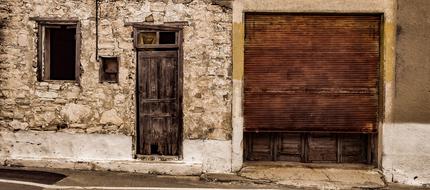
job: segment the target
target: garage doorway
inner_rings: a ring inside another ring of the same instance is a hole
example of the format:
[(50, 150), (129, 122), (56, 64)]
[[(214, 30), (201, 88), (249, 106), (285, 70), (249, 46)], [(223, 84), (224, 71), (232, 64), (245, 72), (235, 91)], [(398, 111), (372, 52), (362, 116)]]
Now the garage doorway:
[(244, 103), (244, 159), (248, 161), (287, 161), (310, 162), (359, 163), (371, 163), (376, 161), (376, 137), (378, 132), (379, 104), (380, 51), (381, 15), (357, 14), (284, 14), (246, 13), (245, 18)]

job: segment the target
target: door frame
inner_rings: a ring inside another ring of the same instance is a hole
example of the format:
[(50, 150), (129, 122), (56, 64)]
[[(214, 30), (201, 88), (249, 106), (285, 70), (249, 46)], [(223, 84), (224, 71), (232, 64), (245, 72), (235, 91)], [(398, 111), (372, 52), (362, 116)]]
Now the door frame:
[(392, 0), (383, 0), (375, 4), (372, 0), (358, 0), (353, 4), (343, 3), (338, 0), (327, 0), (322, 4), (317, 2), (292, 0), (269, 0), (265, 1), (253, 0), (235, 1), (232, 3), (233, 11), (233, 33), (232, 37), (233, 43), (233, 86), (232, 109), (232, 126), (233, 130), (232, 137), (232, 171), (239, 171), (243, 164), (243, 140), (244, 131), (243, 102), (244, 98), (243, 94), (244, 64), (244, 46), (245, 32), (244, 28), (245, 24), (244, 15), (249, 12), (268, 13), (316, 13), (321, 14), (325, 13), (336, 14), (380, 14), (383, 18), (381, 25), (380, 60), (380, 65), (379, 102), (378, 130), (376, 148), (376, 165), (380, 168), (382, 163), (383, 135), (383, 131), (385, 127), (389, 127), (393, 125), (392, 107), (394, 95), (394, 78), (395, 60), (396, 6), (396, 2)]
[[(178, 118), (179, 122), (178, 123), (179, 130), (178, 155), (173, 158), (175, 160), (179, 160), (183, 159), (182, 149), (183, 145), (183, 80), (183, 27), (188, 25), (186, 22), (174, 22), (162, 24), (157, 25), (139, 22), (133, 22), (124, 24), (127, 26), (133, 26), (133, 43), (135, 54), (135, 61), (136, 65), (135, 74), (135, 114), (136, 120), (135, 131), (135, 135), (133, 135), (133, 152), (133, 156), (136, 160), (141, 154), (138, 154), (140, 144), (140, 140), (139, 136), (140, 132), (139, 126), (140, 126), (139, 112), (140, 114), (139, 105), (139, 94), (138, 90), (139, 86), (139, 63), (138, 52), (150, 49), (158, 49), (160, 50), (168, 48), (175, 48), (178, 53), (177, 63), (178, 63), (177, 69), (178, 69), (178, 85), (177, 89), (178, 97)], [(175, 45), (159, 45), (161, 46), (148, 45), (148, 47), (138, 47), (137, 41), (138, 33), (144, 31), (163, 31), (176, 32), (177, 36), (177, 41)], [(164, 156), (169, 160), (171, 156)]]

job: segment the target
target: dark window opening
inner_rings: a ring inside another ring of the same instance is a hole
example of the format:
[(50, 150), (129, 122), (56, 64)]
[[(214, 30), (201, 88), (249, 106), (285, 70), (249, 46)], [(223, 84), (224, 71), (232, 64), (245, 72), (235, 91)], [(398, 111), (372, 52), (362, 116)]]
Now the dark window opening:
[(118, 78), (119, 62), (117, 57), (101, 57), (101, 63), (102, 63), (100, 67), (100, 82), (107, 82), (116, 83), (118, 82)]
[(70, 28), (66, 26), (62, 26), (59, 28), (52, 28), (46, 29), (46, 34), (50, 34), (46, 37), (49, 38), (50, 44), (49, 43), (50, 53), (49, 57), (50, 59), (50, 80), (75, 80), (75, 76), (76, 48), (76, 39), (75, 41), (76, 28)]
[(75, 20), (42, 19), (38, 21), (38, 35), (37, 48), (38, 57), (37, 64), (37, 77), (38, 81), (60, 80), (65, 81), (74, 81), (79, 83), (80, 71), (80, 63), (79, 59), (80, 55), (80, 27), (79, 22)]
[(176, 32), (160, 32), (159, 35), (159, 44), (175, 44), (176, 42)]

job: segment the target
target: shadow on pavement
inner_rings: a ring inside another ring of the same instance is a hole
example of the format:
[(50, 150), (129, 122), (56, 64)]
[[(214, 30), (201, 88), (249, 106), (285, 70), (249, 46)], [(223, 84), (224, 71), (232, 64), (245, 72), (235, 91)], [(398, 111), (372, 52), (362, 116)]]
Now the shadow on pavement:
[(66, 175), (56, 173), (40, 171), (25, 170), (13, 169), (0, 169), (0, 179), (15, 180), (30, 182), (33, 182), (47, 184), (53, 184), (67, 177)]

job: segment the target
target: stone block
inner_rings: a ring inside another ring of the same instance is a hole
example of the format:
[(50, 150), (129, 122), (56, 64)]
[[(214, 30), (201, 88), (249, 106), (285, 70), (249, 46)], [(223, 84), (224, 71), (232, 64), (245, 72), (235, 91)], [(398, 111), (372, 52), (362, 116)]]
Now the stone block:
[(22, 33), (20, 34), (19, 34), (17, 43), (19, 46), (26, 47), (28, 46), (28, 35)]
[(91, 117), (93, 114), (91, 107), (90, 107), (86, 105), (70, 103), (71, 104), (67, 104), (61, 109), (60, 113), (63, 118), (69, 123), (87, 122)]
[(23, 130), (27, 129), (28, 125), (28, 123), (17, 121), (19, 120), (14, 120), (10, 122), (9, 125), (11, 127), (13, 128), (11, 129), (18, 130)]
[(36, 91), (35, 95), (36, 93), (36, 97), (37, 96), (41, 98), (50, 99), (54, 99), (58, 97), (58, 93), (57, 92), (47, 91), (48, 92), (44, 91)]
[(49, 84), (48, 86), (49, 90), (59, 90), (61, 87), (61, 85), (59, 84)]
[(102, 124), (113, 124), (118, 126), (122, 124), (123, 122), (123, 120), (119, 116), (116, 110), (113, 109), (103, 112), (101, 117), (100, 122)]

